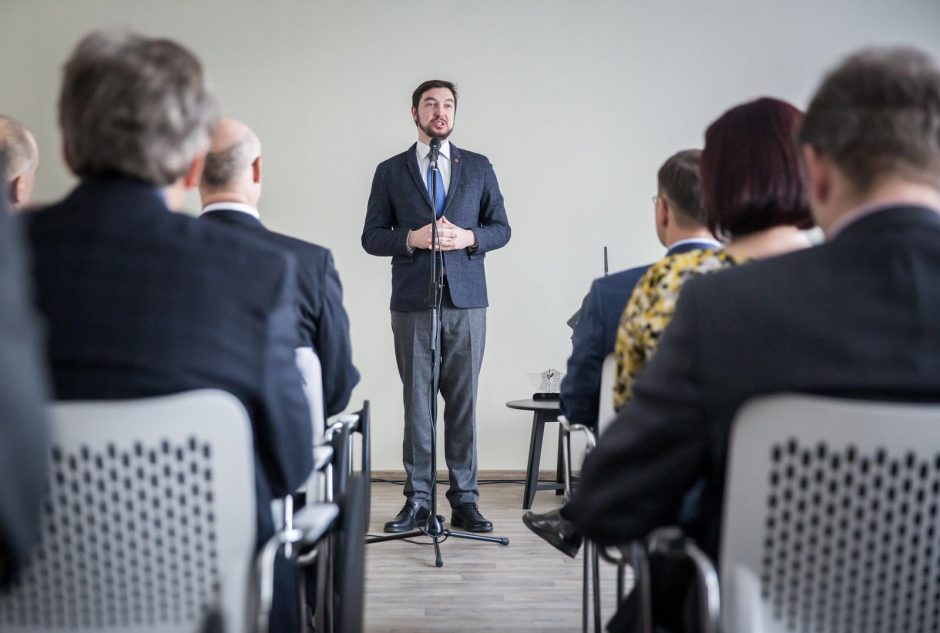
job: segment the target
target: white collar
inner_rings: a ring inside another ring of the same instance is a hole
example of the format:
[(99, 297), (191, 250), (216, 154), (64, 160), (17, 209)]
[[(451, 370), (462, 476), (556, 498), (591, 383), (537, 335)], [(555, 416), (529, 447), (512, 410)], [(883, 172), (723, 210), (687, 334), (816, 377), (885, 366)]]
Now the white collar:
[(242, 212), (252, 216), (255, 218), (260, 220), (260, 215), (257, 209), (247, 204), (232, 202), (219, 202), (207, 205), (202, 210), (202, 214), (218, 210), (230, 210)]
[(677, 241), (670, 245), (667, 250), (671, 250), (676, 247), (688, 244), (700, 244), (710, 246), (715, 248), (719, 248), (723, 245), (715, 239), (703, 237), (696, 237), (694, 238), (688, 238)]
[[(430, 146), (424, 143), (419, 139), (416, 144), (416, 150), (419, 160), (423, 161), (426, 159), (430, 151)], [(450, 161), (450, 144), (448, 139), (441, 142), (439, 153), (446, 159)]]

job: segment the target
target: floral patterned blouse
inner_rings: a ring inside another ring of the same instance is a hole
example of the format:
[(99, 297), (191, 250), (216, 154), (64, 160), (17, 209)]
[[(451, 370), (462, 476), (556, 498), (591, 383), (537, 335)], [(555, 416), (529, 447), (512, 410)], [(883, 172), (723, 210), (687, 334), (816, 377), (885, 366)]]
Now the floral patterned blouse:
[(721, 250), (697, 249), (663, 258), (652, 265), (637, 283), (621, 317), (615, 342), (616, 376), (614, 388), (614, 407), (618, 410), (628, 402), (632, 393), (632, 384), (638, 371), (652, 358), (661, 335), (672, 318), (681, 288), (688, 279), (738, 265), (744, 261)]

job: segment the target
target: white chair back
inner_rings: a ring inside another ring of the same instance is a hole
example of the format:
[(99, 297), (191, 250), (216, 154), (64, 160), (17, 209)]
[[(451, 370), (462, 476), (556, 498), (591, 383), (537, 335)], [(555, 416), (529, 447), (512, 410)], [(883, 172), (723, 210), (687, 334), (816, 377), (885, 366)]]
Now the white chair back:
[(251, 428), (245, 409), (235, 397), (221, 391), (203, 390), (151, 399), (101, 402), (66, 402), (50, 405), (53, 440), (50, 489), (38, 530), (38, 552), (19, 580), (0, 596), (0, 632), (123, 631), (138, 633), (197, 632), (210, 609), (221, 611), (227, 632), (246, 632), (251, 601), (255, 539), (255, 488)]
[(605, 357), (602, 368), (601, 382), (599, 396), (597, 433), (599, 437), (615, 418), (616, 414), (613, 404), (613, 393), (616, 376), (616, 355), (612, 352)]
[(726, 633), (853, 633), (864, 630), (881, 632), (940, 631), (940, 405), (858, 402), (810, 396), (786, 395), (758, 399), (741, 408), (731, 438), (721, 552), (722, 630)]
[(319, 359), (315, 351), (310, 347), (300, 347), (295, 349), (295, 361), (304, 381), (304, 391), (310, 407), (313, 430), (314, 444), (319, 445), (323, 443), (324, 439), (326, 417), (323, 392), (322, 371)]

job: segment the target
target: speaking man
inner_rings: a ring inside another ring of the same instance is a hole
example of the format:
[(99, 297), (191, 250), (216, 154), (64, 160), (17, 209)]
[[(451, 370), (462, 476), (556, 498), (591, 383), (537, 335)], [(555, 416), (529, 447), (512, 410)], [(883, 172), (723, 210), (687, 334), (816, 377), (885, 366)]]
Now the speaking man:
[[(451, 526), (475, 532), (490, 532), (494, 526), (478, 510), (475, 416), (478, 377), (483, 357), (487, 300), (484, 261), (487, 252), (504, 246), (510, 238), (510, 229), (495, 173), (487, 157), (455, 147), (448, 139), (453, 129), (457, 106), (457, 88), (450, 81), (432, 80), (420, 84), (412, 95), (411, 113), (419, 138), (408, 150), (381, 163), (375, 173), (362, 235), (362, 246), (371, 255), (391, 257), (392, 273), (391, 318), (397, 362), (403, 385), (404, 413), (403, 461), (407, 479), (404, 491), (406, 502), (397, 516), (383, 526), (386, 532), (396, 533), (410, 530), (428, 521), (433, 465), (431, 458), (433, 436), (429, 402), (432, 367), (430, 345), (432, 323), (429, 297), (433, 224), (438, 230), (438, 261), (443, 270), (443, 295), (440, 308), (441, 342), (440, 392), (444, 399), (445, 455), (449, 473), (448, 500), (452, 508)], [(431, 168), (431, 146), (439, 144), (436, 171)]]

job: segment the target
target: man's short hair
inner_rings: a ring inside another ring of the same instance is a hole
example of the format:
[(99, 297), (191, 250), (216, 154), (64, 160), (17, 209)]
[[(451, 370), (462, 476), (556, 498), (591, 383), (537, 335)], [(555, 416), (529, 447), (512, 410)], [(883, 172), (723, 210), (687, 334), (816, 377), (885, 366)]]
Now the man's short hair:
[(4, 181), (8, 182), (31, 167), (38, 158), (37, 149), (31, 140), (27, 129), (17, 120), (4, 115), (0, 115), (0, 163), (5, 164), (5, 169), (0, 170), (4, 177)]
[(686, 149), (678, 152), (665, 161), (658, 172), (658, 187), (659, 193), (667, 198), (672, 204), (672, 210), (680, 216), (692, 221), (697, 224), (704, 225), (706, 221), (702, 201), (700, 171), (701, 151), (696, 149)]
[(799, 140), (828, 155), (856, 188), (865, 193), (883, 175), (896, 174), (940, 188), (940, 69), (930, 56), (914, 48), (872, 48), (853, 54), (827, 75), (811, 101), (799, 133)]
[(256, 157), (251, 151), (252, 147), (252, 139), (246, 135), (231, 146), (221, 151), (207, 153), (201, 179), (201, 186), (208, 189), (221, 189), (231, 184), (241, 172), (247, 168)]
[(429, 90), (437, 88), (445, 88), (451, 91), (453, 95), (455, 108), (456, 108), (458, 97), (456, 86), (453, 82), (435, 79), (423, 82), (414, 90), (412, 97), (412, 107), (417, 109), (422, 95)]
[(765, 97), (731, 108), (710, 125), (706, 131), (701, 167), (704, 206), (708, 227), (715, 236), (736, 237), (751, 234), (776, 226), (792, 225), (801, 228), (814, 226), (809, 207), (808, 192), (795, 139), (802, 114), (797, 108), (781, 100)]
[(59, 102), (59, 121), (63, 135), (66, 160), (74, 173), (82, 177), (117, 174), (135, 177), (157, 185), (168, 185), (183, 175), (196, 155), (207, 147), (217, 108), (199, 61), (191, 52), (171, 40), (149, 38), (133, 33), (93, 32), (82, 39), (67, 62)]

